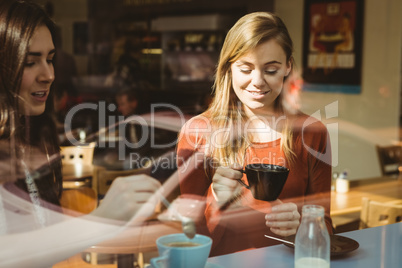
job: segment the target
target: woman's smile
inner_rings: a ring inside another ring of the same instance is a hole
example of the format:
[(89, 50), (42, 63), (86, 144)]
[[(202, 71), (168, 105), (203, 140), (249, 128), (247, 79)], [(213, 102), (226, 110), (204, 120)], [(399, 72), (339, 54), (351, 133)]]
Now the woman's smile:
[(260, 91), (250, 90), (246, 90), (249, 94), (250, 92), (250, 96), (251, 94), (253, 98), (258, 99), (264, 98), (264, 96), (270, 92), (270, 90), (266, 91)]
[(35, 99), (34, 100), (41, 102), (46, 102), (48, 95), (48, 91), (37, 91), (32, 93), (31, 92), (31, 96)]

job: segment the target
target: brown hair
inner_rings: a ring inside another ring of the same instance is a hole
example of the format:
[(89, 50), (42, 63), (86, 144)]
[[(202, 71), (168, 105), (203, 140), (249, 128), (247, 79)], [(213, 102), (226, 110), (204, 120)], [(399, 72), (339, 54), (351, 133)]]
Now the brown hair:
[[(29, 117), (24, 116), (19, 109), (18, 102), (21, 83), (25, 64), (26, 56), (28, 53), (30, 41), (36, 29), (40, 26), (46, 25), (54, 38), (55, 28), (55, 24), (41, 7), (33, 2), (17, 0), (1, 0), (0, 3), (0, 140), (7, 141), (10, 148), (1, 148), (9, 153), (10, 156), (20, 156), (19, 147), (26, 145), (31, 145), (36, 146), (48, 154), (58, 154), (59, 152), (56, 129), (51, 116), (53, 112), (53, 90), (50, 91), (46, 104), (45, 112), (42, 115)], [(46, 184), (60, 193), (61, 187), (61, 161), (54, 169)], [(45, 191), (41, 195), (44, 199), (52, 194)], [(48, 200), (57, 203), (54, 197), (49, 197)]]

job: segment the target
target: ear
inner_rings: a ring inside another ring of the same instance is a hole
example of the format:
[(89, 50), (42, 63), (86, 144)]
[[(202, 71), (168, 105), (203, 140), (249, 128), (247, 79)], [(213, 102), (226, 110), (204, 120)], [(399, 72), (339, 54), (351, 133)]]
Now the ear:
[(287, 60), (286, 72), (285, 77), (287, 77), (290, 73), (292, 69), (293, 65), (293, 60), (291, 57), (288, 62)]

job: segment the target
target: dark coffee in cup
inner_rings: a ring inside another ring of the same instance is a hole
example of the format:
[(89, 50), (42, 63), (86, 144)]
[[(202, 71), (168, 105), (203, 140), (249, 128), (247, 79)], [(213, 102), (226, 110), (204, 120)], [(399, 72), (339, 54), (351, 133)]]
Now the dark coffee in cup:
[(212, 244), (212, 239), (207, 236), (197, 234), (191, 239), (187, 237), (184, 233), (174, 233), (176, 234), (171, 234), (160, 237), (156, 240), (159, 256), (150, 259), (151, 266), (157, 268), (205, 268), (210, 252)]
[(254, 198), (259, 200), (268, 201), (272, 201), (276, 200), (281, 192), (286, 181), (288, 176), (289, 170), (288, 168), (282, 166), (269, 164), (258, 163), (254, 164), (250, 164), (245, 167), (245, 171), (249, 185), (245, 184), (242, 180), (239, 180), (240, 183), (252, 192)]
[(174, 242), (166, 243), (165, 245), (169, 247), (194, 247), (202, 245), (199, 243), (184, 241), (177, 241), (179, 242)]

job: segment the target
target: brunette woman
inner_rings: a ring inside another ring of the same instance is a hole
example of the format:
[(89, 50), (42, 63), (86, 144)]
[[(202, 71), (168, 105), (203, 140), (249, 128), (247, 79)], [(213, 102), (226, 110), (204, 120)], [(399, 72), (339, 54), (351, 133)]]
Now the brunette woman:
[(121, 230), (127, 221), (132, 222), (153, 212), (155, 200), (150, 199), (160, 186), (159, 182), (147, 176), (135, 176), (116, 179), (99, 207), (89, 215), (73, 218), (61, 214), (58, 206), (62, 190), (61, 165), (55, 127), (51, 117), (53, 111), (52, 86), (54, 79), (53, 61), (55, 56), (54, 35), (54, 24), (41, 7), (31, 2), (15, 0), (1, 0), (0, 6), (0, 172), (0, 267), (48, 267), (88, 247), (114, 235)]

